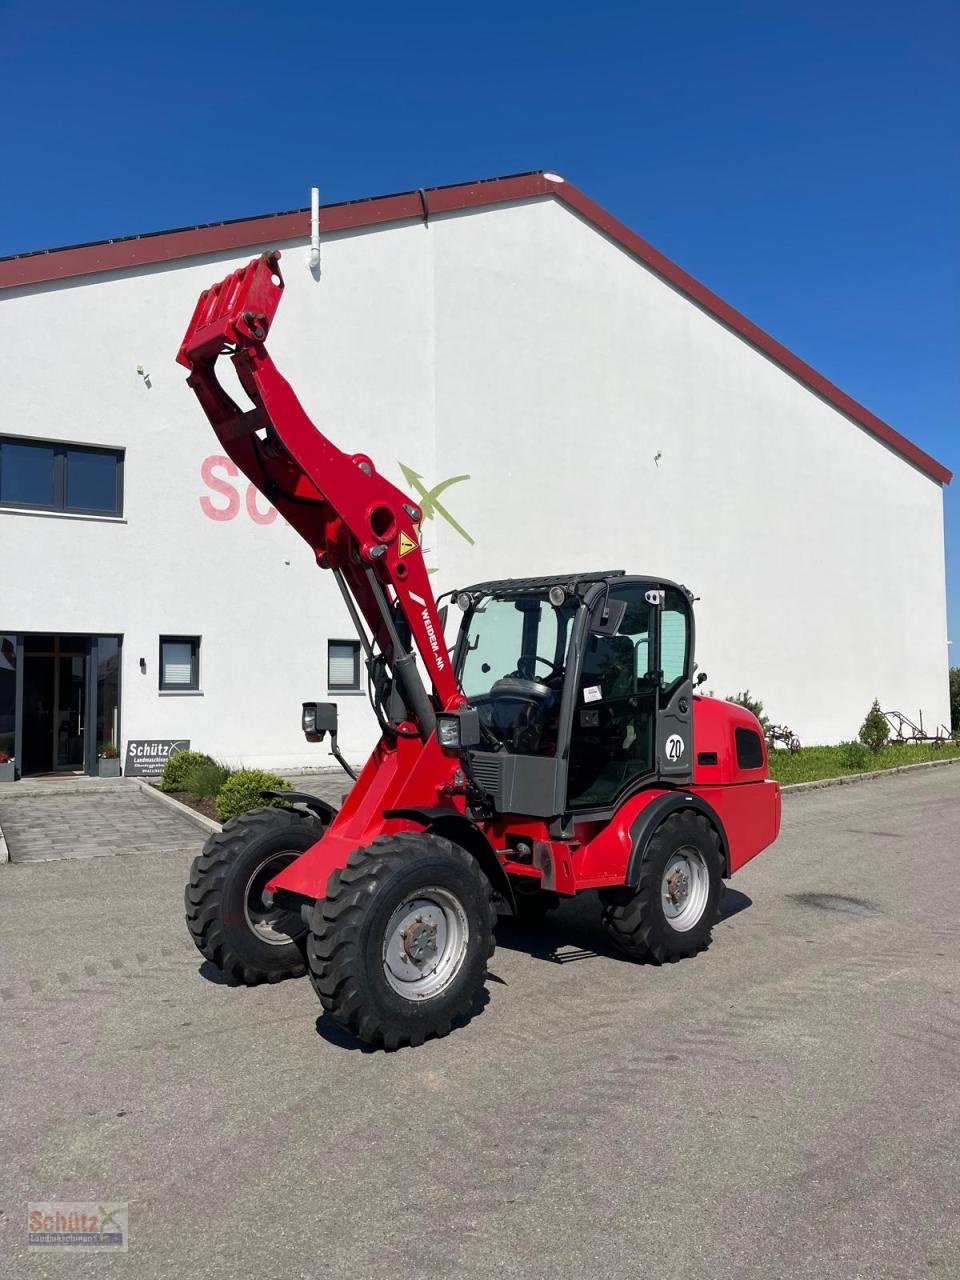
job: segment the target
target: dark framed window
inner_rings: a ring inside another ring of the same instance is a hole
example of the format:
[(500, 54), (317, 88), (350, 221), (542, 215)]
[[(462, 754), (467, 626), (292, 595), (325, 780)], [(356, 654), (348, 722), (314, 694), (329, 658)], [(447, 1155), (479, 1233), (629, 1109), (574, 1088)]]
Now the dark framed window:
[(763, 745), (760, 735), (756, 732), (747, 728), (737, 727), (735, 731), (735, 740), (737, 763), (739, 769), (749, 769), (762, 767), (764, 762)]
[(11, 436), (0, 436), (0, 506), (111, 516), (122, 516), (124, 451), (62, 442), (41, 441)]
[(161, 636), (159, 647), (159, 687), (161, 691), (174, 692), (199, 691), (199, 667), (200, 637), (176, 636)]
[(360, 691), (360, 642), (353, 640), (329, 640), (328, 645), (328, 692)]

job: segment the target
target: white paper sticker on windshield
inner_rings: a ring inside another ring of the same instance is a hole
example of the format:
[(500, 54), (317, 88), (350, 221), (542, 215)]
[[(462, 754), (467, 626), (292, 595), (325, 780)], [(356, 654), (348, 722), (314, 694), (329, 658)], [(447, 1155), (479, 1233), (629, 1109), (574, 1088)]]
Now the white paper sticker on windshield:
[(583, 694), (585, 702), (589, 703), (597, 701), (601, 699), (601, 690), (599, 686), (590, 686), (584, 688)]

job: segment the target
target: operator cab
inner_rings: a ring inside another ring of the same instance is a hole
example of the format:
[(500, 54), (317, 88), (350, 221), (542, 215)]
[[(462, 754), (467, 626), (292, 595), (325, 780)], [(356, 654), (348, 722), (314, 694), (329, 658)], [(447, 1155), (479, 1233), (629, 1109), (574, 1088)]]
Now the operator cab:
[(455, 652), (456, 671), (462, 690), (480, 720), (480, 740), (468, 759), (471, 775), (501, 813), (524, 813), (547, 817), (613, 808), (631, 791), (659, 779), (688, 784), (692, 776), (692, 678), (694, 638), (692, 598), (686, 588), (665, 580), (609, 572), (560, 577), (506, 580), (478, 584), (456, 594), (464, 615)]

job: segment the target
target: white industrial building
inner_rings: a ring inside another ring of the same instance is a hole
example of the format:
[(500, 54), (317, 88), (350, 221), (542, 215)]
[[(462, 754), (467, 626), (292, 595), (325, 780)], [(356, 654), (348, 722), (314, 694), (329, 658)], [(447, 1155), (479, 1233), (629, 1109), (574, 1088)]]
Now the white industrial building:
[(8, 258), (0, 262), (0, 742), (25, 774), (95, 768), (102, 743), (182, 739), (227, 761), (291, 767), (327, 760), (299, 731), (302, 699), (335, 697), (341, 705), (341, 749), (359, 760), (375, 737), (348, 618), (332, 577), (317, 570), (307, 547), (226, 460), (174, 357), (200, 291), (266, 248), (280, 247), (287, 288), (268, 347), (316, 423), (343, 449), (370, 453), (380, 469), (433, 513), (422, 531), (438, 590), (490, 577), (620, 568), (682, 580), (697, 593), (697, 658), (718, 695), (748, 688), (809, 744), (853, 738), (873, 697), (933, 724), (948, 720), (942, 466), (804, 364), (556, 175), (536, 173), (322, 208), (319, 270), (309, 268), (309, 210)]

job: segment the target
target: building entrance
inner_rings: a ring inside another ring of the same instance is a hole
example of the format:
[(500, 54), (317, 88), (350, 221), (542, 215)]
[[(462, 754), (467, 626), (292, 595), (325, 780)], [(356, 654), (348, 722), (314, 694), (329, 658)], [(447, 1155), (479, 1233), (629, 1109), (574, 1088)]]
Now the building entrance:
[(0, 748), (15, 756), (17, 773), (22, 776), (56, 773), (98, 773), (98, 756), (106, 745), (119, 745), (119, 722), (120, 637), (55, 634), (8, 634), (0, 636)]

